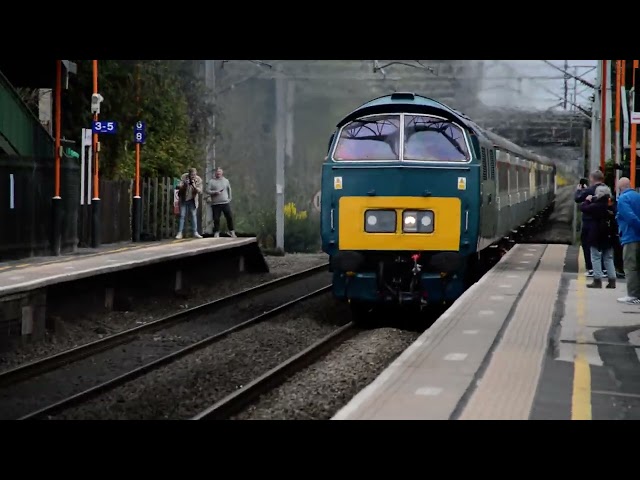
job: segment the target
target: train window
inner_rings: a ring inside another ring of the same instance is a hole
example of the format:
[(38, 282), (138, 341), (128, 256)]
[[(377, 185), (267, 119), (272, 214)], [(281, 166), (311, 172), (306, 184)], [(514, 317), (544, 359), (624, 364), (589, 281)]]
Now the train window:
[(455, 162), (467, 162), (470, 158), (463, 131), (460, 127), (446, 120), (429, 116), (405, 115), (405, 138), (403, 159), (411, 161), (432, 161)]
[(393, 160), (399, 160), (400, 115), (375, 115), (352, 121), (342, 128), (333, 159), (346, 161)]

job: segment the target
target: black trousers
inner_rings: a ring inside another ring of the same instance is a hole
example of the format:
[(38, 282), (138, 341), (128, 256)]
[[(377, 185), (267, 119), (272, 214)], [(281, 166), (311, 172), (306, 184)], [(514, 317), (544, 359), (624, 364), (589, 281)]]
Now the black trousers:
[(223, 213), (227, 223), (228, 230), (233, 232), (234, 228), (233, 223), (233, 218), (229, 202), (225, 204), (212, 205), (212, 209), (214, 224), (214, 233), (219, 232), (221, 215)]

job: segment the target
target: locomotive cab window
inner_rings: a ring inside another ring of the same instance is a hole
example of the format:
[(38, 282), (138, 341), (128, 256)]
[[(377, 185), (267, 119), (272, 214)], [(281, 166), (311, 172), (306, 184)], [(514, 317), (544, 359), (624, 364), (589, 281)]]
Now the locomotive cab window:
[(456, 125), (446, 120), (430, 116), (404, 115), (404, 152), (403, 159), (411, 161), (467, 162), (470, 158), (463, 130)]
[(373, 115), (352, 121), (342, 128), (333, 157), (339, 161), (398, 161), (400, 157), (400, 115)]

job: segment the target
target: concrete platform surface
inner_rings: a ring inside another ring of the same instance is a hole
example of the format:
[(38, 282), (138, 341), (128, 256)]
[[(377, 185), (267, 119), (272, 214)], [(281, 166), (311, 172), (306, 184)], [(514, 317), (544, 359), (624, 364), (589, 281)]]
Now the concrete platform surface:
[(640, 308), (615, 302), (626, 293), (624, 281), (618, 281), (617, 289), (588, 289), (583, 260), (578, 248), (561, 245), (517, 245), (487, 275), (471, 288), (429, 329), (374, 381), (335, 415), (333, 419), (585, 419), (640, 419)]
[[(543, 245), (517, 245), (506, 254), (499, 263), (478, 282), (470, 288), (411, 346), (372, 383), (361, 392), (333, 418), (338, 419), (449, 419), (455, 414), (459, 404), (476, 381), (487, 356), (497, 336), (511, 314), (514, 305), (520, 297), (547, 248)], [(550, 253), (554, 259), (561, 255), (566, 246), (553, 246)], [(545, 268), (550, 263), (546, 259)]]
[(91, 253), (66, 255), (61, 257), (53, 257), (37, 258), (0, 263), (0, 296), (27, 291), (58, 283), (76, 280), (87, 277), (161, 262), (183, 257), (187, 257), (256, 243), (256, 237), (238, 238), (222, 238), (187, 239), (139, 244), (127, 244), (103, 248)]

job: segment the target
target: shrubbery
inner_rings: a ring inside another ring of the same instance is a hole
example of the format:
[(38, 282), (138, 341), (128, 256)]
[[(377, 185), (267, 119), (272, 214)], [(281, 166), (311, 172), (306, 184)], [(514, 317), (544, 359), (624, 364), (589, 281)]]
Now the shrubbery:
[[(289, 253), (313, 253), (319, 251), (320, 245), (320, 223), (318, 214), (308, 212), (304, 210), (299, 211), (294, 203), (291, 202), (285, 205), (284, 212), (285, 219), (284, 228), (285, 251)], [(261, 247), (271, 250), (275, 248), (276, 226), (276, 216), (273, 210), (260, 210), (251, 212), (246, 215), (237, 215), (236, 225), (236, 231), (255, 234)]]

